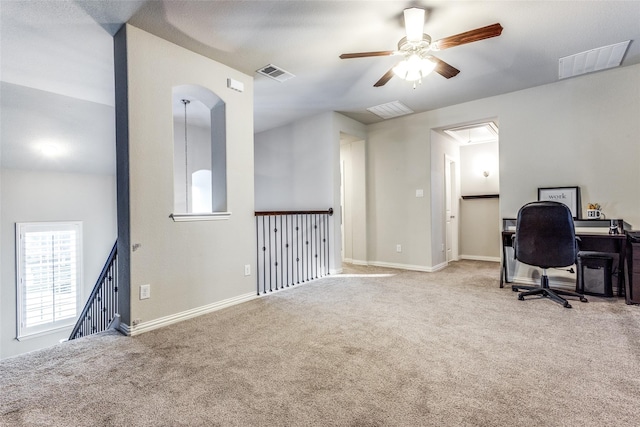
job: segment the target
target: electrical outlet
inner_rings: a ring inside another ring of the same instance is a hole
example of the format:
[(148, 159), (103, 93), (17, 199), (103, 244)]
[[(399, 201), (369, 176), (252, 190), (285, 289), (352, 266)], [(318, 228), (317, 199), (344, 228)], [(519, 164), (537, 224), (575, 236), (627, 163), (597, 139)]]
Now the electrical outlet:
[(248, 264), (244, 266), (244, 275), (246, 276), (250, 276), (251, 274), (251, 266)]
[(402, 252), (402, 248), (401, 244), (397, 244), (396, 247), (396, 252), (398, 252), (398, 253)]
[(140, 292), (139, 299), (141, 300), (150, 298), (150, 284), (140, 285)]

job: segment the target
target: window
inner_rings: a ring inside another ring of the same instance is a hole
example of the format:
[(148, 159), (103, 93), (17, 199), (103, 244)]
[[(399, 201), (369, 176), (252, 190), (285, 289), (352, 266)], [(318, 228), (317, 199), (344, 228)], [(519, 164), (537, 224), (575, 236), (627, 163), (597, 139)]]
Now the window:
[(192, 198), (193, 212), (205, 213), (206, 212), (212, 212), (212, 208), (211, 171), (203, 169), (197, 171), (192, 174)]
[(17, 269), (17, 331), (18, 339), (73, 325), (76, 321), (80, 299), (80, 290), (82, 265), (81, 258), (82, 222), (66, 222), (62, 223), (16, 223)]

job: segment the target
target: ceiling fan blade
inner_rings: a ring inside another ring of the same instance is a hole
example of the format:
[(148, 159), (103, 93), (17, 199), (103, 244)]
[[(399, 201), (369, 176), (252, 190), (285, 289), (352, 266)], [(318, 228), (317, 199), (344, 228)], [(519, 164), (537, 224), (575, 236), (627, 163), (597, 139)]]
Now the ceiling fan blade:
[(365, 52), (353, 53), (341, 54), (339, 58), (343, 59), (359, 58), (366, 57), (389, 56), (394, 54), (396, 52), (394, 51), (377, 51), (373, 52)]
[(383, 86), (394, 76), (393, 69), (394, 68), (392, 68), (379, 79), (374, 85), (374, 87), (379, 87)]
[(407, 40), (411, 42), (417, 42), (423, 39), (425, 13), (424, 9), (417, 8), (409, 8), (404, 10), (404, 17)]
[(430, 59), (436, 63), (436, 67), (435, 67), (434, 71), (440, 74), (444, 77), (448, 79), (457, 75), (461, 71), (454, 67), (438, 58), (431, 56)]
[(481, 40), (498, 36), (502, 33), (503, 27), (498, 23), (490, 25), (448, 37), (438, 40), (432, 44), (432, 50), (442, 50), (453, 47)]

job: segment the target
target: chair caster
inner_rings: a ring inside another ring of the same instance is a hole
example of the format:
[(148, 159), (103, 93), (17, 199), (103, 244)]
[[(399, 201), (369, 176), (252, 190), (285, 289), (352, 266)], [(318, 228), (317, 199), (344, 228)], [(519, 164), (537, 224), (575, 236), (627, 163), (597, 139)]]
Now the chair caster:
[(518, 292), (518, 290), (519, 290), (517, 286), (512, 285), (512, 291), (514, 292)]
[(589, 301), (584, 297), (580, 297), (580, 301), (585, 303)]
[(572, 308), (572, 307), (569, 302), (565, 302), (563, 306), (566, 308)]
[(518, 295), (518, 300), (523, 301), (524, 301), (524, 296), (520, 295)]

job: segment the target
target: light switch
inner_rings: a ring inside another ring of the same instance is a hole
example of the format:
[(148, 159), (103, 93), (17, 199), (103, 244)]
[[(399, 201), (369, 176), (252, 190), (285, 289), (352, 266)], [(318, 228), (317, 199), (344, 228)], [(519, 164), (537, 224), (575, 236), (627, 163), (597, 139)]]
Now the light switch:
[(424, 197), (424, 193), (423, 189), (416, 189), (416, 196), (417, 198)]

